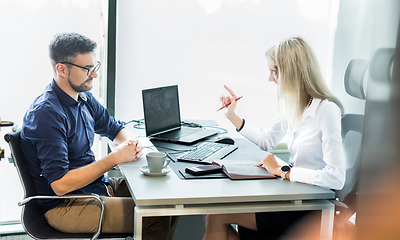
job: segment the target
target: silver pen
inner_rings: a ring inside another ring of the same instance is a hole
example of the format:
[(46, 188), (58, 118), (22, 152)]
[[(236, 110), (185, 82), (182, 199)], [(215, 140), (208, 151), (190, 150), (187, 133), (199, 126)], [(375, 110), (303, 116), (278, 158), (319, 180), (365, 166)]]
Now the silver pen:
[(166, 156), (175, 163), (175, 160), (170, 156), (168, 152), (165, 152)]

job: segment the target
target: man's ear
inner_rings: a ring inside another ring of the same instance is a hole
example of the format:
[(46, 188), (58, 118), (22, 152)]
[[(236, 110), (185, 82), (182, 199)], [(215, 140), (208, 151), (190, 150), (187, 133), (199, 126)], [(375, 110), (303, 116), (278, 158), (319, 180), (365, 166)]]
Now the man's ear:
[(67, 77), (68, 75), (68, 71), (69, 71), (68, 67), (64, 64), (60, 63), (57, 63), (56, 68), (55, 66), (57, 74), (58, 75), (61, 77)]

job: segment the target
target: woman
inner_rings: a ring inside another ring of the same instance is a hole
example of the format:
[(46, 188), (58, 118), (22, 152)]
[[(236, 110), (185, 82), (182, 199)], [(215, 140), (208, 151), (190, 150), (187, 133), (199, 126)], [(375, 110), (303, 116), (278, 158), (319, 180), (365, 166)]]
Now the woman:
[[(279, 116), (267, 130), (257, 130), (248, 125), (244, 120), (235, 114), (235, 109), (237, 105), (235, 93), (226, 86), (224, 86), (231, 96), (221, 96), (222, 106), (231, 103), (223, 112), (242, 135), (266, 151), (270, 150), (286, 136), (290, 153), (289, 165), (281, 166), (271, 153), (255, 165), (263, 166), (271, 173), (293, 182), (301, 182), (338, 190), (343, 187), (345, 180), (345, 171), (346, 161), (342, 149), (341, 126), (342, 105), (330, 92), (324, 83), (314, 52), (302, 37), (293, 36), (283, 40), (266, 52), (270, 74), (269, 81), (278, 85)], [(280, 212), (237, 214), (207, 215), (204, 239), (273, 239), (288, 231), (290, 227), (309, 213), (307, 210), (298, 212)], [(239, 225), (240, 236), (229, 224), (235, 224)]]

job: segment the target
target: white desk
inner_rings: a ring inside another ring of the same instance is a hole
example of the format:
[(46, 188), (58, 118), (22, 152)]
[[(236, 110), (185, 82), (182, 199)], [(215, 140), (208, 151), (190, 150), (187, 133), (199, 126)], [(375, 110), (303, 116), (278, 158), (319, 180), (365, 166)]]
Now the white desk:
[[(334, 199), (334, 192), (325, 188), (299, 183), (295, 183), (279, 179), (253, 180), (239, 180), (233, 181), (226, 178), (185, 180), (179, 179), (173, 171), (162, 177), (152, 177), (143, 175), (138, 168), (146, 165), (146, 159), (144, 155), (134, 162), (121, 164), (120, 169), (127, 183), (136, 205), (135, 210), (135, 219), (134, 240), (142, 240), (142, 218), (150, 216), (166, 216), (212, 214), (227, 213), (265, 212), (278, 211), (315, 210), (322, 210), (321, 227), (321, 239), (332, 239), (334, 212), (334, 205), (326, 199)], [(146, 148), (145, 152), (151, 151)]]

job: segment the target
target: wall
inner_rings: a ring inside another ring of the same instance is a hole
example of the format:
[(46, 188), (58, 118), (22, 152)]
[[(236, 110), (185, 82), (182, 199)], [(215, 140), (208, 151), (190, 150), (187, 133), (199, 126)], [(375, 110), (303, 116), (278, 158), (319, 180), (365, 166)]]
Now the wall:
[[(350, 96), (346, 93), (344, 88), (343, 79), (347, 66), (352, 59), (362, 59), (371, 61), (373, 55), (378, 48), (393, 46), (393, 43), (388, 43), (386, 39), (395, 39), (396, 30), (388, 32), (388, 28), (395, 27), (393, 18), (395, 18), (397, 9), (393, 7), (394, 3), (389, 0), (379, 2), (372, 0), (340, 0), (337, 26), (335, 38), (332, 78), (332, 84), (331, 89), (334, 93), (342, 102), (345, 108), (345, 113), (351, 113), (364, 114), (365, 108), (365, 100), (359, 100)], [(389, 96), (390, 89), (386, 86), (379, 85), (374, 82), (369, 81), (369, 68), (364, 76), (364, 90), (365, 94), (372, 98), (373, 97), (380, 98), (384, 96)], [(381, 13), (386, 11), (386, 15)], [(372, 91), (367, 90), (371, 87)]]
[[(350, 96), (345, 92), (343, 80), (347, 66), (352, 59), (361, 59), (370, 60), (371, 49), (370, 48), (372, 39), (371, 39), (373, 27), (375, 1), (365, 0), (352, 0), (350, 1), (342, 0), (339, 5), (339, 9), (334, 48), (334, 57), (332, 69), (332, 84), (331, 89), (336, 96), (341, 100), (345, 109), (345, 113), (351, 113), (364, 114), (365, 106), (365, 101), (354, 98)], [(365, 94), (367, 90), (367, 83), (365, 85)], [(365, 83), (367, 82), (365, 77)]]

